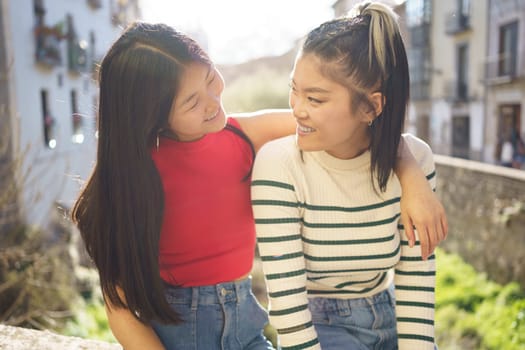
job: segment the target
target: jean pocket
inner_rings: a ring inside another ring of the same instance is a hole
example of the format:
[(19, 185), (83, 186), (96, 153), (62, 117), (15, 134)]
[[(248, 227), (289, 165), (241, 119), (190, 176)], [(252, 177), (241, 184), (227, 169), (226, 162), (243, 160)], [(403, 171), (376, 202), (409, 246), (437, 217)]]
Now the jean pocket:
[(239, 306), (239, 319), (242, 326), (244, 322), (245, 323), (252, 324), (254, 328), (262, 330), (268, 322), (268, 313), (257, 300), (254, 294), (250, 292), (250, 293)]
[(177, 312), (183, 321), (177, 325), (169, 324), (163, 324), (153, 321), (152, 326), (157, 335), (167, 350), (175, 349), (179, 350), (193, 350), (196, 346), (196, 333), (195, 312), (189, 307), (185, 307), (178, 305), (171, 305), (173, 310)]

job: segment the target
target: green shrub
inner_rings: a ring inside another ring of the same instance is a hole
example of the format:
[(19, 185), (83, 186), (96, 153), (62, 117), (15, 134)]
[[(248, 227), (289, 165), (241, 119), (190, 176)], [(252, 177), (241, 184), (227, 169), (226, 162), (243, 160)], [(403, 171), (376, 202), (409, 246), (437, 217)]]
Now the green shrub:
[(66, 325), (66, 326), (61, 333), (65, 335), (74, 336), (85, 338), (101, 340), (111, 342), (117, 342), (110, 330), (102, 299), (96, 297), (92, 300), (80, 302), (74, 309), (75, 311), (75, 316)]
[[(436, 342), (441, 350), (525, 350), (525, 295), (516, 282), (502, 286), (486, 279), (485, 275), (478, 273), (458, 256), (439, 249), (436, 252), (438, 267), (436, 286)], [(74, 319), (68, 323), (63, 332), (64, 334), (116, 342), (110, 331), (102, 302), (99, 297), (77, 305)], [(262, 294), (265, 290), (260, 264), (256, 259), (253, 274), (254, 291), (261, 302), (266, 307), (266, 298)], [(274, 328), (268, 325), (265, 330), (265, 334), (275, 345), (276, 337)]]
[(436, 253), (438, 266), (437, 270), (436, 293), (436, 340), (441, 350), (455, 349), (470, 350), (525, 350), (525, 295), (517, 283), (512, 283), (502, 286), (488, 280), (484, 274), (477, 273), (472, 266), (465, 263), (458, 255), (445, 253), (439, 248)]

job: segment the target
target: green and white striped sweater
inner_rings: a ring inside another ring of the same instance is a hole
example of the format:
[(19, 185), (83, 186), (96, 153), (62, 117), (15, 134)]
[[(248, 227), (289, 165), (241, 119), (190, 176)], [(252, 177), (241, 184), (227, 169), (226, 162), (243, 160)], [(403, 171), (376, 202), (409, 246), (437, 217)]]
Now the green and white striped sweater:
[[(400, 221), (400, 201), (401, 189), (397, 176), (392, 176), (384, 193), (374, 191), (370, 179), (370, 152), (349, 160), (337, 159), (324, 152), (299, 152), (294, 135), (267, 143), (257, 155), (252, 178), (252, 202), (256, 225), (258, 247), (268, 288), (270, 321), (279, 333), (280, 344), (283, 349), (320, 349), (308, 307), (308, 297), (357, 298), (370, 296), (386, 289), (394, 280), (395, 286), (397, 327), (400, 349), (434, 349), (434, 311), (435, 259), (433, 255), (426, 261), (422, 260), (419, 244), (410, 249)], [(426, 175), (433, 189), (435, 188), (435, 171), (432, 153), (427, 144), (411, 135), (404, 133), (403, 138)]]

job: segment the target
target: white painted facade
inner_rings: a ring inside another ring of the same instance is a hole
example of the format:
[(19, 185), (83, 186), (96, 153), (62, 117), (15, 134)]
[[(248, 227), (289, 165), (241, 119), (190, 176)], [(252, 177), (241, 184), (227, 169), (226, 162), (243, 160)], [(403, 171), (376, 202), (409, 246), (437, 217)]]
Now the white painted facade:
[[(486, 57), (488, 0), (469, 1), (447, 0), (433, 1), (429, 2), (431, 16), (429, 24), (429, 60), (426, 69), (428, 75), (429, 89), (427, 96), (419, 99), (411, 99), (408, 118), (410, 125), (430, 143), (435, 153), (455, 156), (478, 160), (483, 160), (485, 119), (486, 114), (485, 105), (484, 64)], [(461, 47), (466, 58), (461, 64), (460, 53)], [(406, 51), (411, 51), (410, 42)], [(465, 23), (461, 17), (465, 17)]]
[[(118, 9), (115, 0), (90, 1), (86, 0), (2, 0), (5, 29), (4, 36), (9, 43), (10, 70), (9, 79), (1, 85), (11, 90), (12, 102), (10, 109), (13, 116), (12, 135), (15, 142), (14, 148), (23, 153), (23, 165), (20, 173), (24, 178), (22, 183), (21, 208), (23, 217), (28, 224), (47, 227), (53, 217), (60, 212), (59, 207), (70, 208), (79, 192), (81, 181), (89, 177), (96, 155), (96, 110), (98, 90), (91, 64), (92, 60), (100, 60), (111, 44), (121, 32), (124, 22), (115, 20), (115, 14), (119, 14), (128, 22), (140, 15), (135, 1), (128, 1), (126, 7)], [(68, 29), (68, 14), (72, 20), (76, 37), (81, 45), (87, 44), (88, 70), (73, 73), (68, 67), (68, 38), (59, 39), (58, 46), (62, 62), (58, 65), (48, 65), (37, 62), (35, 53), (37, 48), (35, 30), (38, 25), (35, 9), (37, 5), (45, 10), (43, 25), (51, 27), (62, 22), (65, 34)], [(43, 90), (47, 98), (47, 109), (54, 122), (53, 135), (46, 140), (44, 132)], [(81, 121), (75, 129), (73, 124), (74, 104)]]
[[(515, 134), (511, 138), (515, 140), (516, 135), (520, 135), (523, 141), (525, 137), (525, 119), (524, 115), (525, 105), (525, 0), (489, 0), (489, 9), (491, 20), (488, 24), (488, 52), (486, 60), (487, 80), (487, 94), (486, 98), (487, 112), (487, 125), (485, 131), (486, 148), (484, 154), (486, 160), (495, 163), (500, 162), (501, 152), (501, 144), (509, 134)], [(511, 25), (515, 26), (514, 38), (504, 35), (504, 30)], [(508, 45), (507, 49), (512, 52), (511, 45), (516, 51), (511, 53), (510, 57), (503, 52), (504, 42)], [(508, 70), (505, 62), (513, 62), (512, 68)], [(521, 163), (521, 169), (525, 169), (525, 163)]]

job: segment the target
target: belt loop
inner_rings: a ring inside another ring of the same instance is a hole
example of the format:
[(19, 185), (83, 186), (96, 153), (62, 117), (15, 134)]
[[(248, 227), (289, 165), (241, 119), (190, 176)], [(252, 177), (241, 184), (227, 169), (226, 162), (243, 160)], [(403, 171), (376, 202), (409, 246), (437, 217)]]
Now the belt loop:
[(236, 296), (236, 302), (238, 306), (240, 304), (241, 292), (241, 283), (243, 282), (238, 281), (234, 283)]
[(351, 303), (349, 299), (336, 299), (337, 310), (339, 315), (342, 316), (349, 316), (352, 314)]
[(197, 310), (198, 301), (199, 297), (199, 287), (192, 287), (192, 291), (191, 306), (191, 310), (193, 311)]

